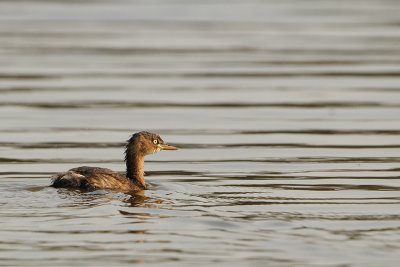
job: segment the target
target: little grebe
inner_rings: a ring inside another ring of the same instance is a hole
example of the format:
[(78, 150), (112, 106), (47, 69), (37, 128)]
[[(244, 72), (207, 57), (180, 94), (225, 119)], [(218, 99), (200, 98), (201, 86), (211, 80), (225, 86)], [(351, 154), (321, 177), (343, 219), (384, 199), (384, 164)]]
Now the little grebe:
[(52, 180), (51, 186), (58, 188), (76, 188), (89, 190), (104, 189), (110, 189), (123, 192), (133, 192), (146, 189), (146, 186), (144, 176), (144, 156), (155, 153), (161, 150), (177, 150), (176, 147), (166, 144), (164, 142), (159, 135), (149, 132), (143, 131), (133, 134), (132, 136), (127, 142), (125, 154), (126, 170), (126, 175), (104, 168), (83, 166), (71, 169), (66, 172), (56, 175)]

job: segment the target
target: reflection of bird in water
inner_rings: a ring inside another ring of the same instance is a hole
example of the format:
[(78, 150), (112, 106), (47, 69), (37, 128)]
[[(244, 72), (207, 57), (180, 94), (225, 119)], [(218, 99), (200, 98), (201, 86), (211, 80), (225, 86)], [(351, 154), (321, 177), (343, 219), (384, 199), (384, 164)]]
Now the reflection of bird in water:
[(61, 173), (52, 179), (52, 183), (51, 186), (58, 188), (75, 188), (91, 190), (100, 189), (110, 189), (123, 192), (133, 192), (142, 190), (146, 188), (144, 176), (144, 156), (155, 153), (161, 150), (177, 150), (176, 147), (166, 144), (164, 142), (159, 135), (144, 131), (133, 134), (131, 138), (127, 142), (125, 154), (126, 168), (126, 175), (104, 168), (83, 166), (71, 169), (65, 173)]

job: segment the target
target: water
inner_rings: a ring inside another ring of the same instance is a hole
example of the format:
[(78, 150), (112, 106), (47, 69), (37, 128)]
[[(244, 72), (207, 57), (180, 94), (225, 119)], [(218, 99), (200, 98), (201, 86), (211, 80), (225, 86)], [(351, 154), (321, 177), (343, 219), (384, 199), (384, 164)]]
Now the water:
[[(0, 266), (130, 266), (134, 263), (147, 266), (397, 266), (400, 259), (400, 122), (400, 3), (396, 1), (314, 1), (310, 0), (264, 1), (63, 1), (1, 1), (0, 9)], [(147, 157), (146, 172), (150, 189), (138, 195), (101, 191), (85, 193), (48, 187), (50, 175), (84, 164), (124, 171), (123, 146), (129, 135), (140, 130), (158, 132), (166, 140), (182, 149), (172, 152), (164, 152)]]

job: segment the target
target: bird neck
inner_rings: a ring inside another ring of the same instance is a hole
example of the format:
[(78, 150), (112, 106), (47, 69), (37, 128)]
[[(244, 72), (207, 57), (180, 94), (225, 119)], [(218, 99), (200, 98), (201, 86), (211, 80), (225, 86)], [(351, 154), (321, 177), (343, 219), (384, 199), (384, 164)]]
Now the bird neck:
[(146, 188), (145, 180), (144, 175), (144, 156), (140, 156), (136, 154), (128, 148), (126, 152), (126, 176), (133, 182), (143, 189)]

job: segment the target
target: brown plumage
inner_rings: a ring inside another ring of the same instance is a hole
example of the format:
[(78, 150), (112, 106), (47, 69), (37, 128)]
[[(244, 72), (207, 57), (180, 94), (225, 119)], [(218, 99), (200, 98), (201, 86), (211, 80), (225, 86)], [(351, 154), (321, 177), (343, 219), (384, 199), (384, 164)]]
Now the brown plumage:
[(51, 186), (58, 188), (76, 188), (89, 190), (104, 189), (110, 189), (123, 192), (133, 192), (142, 190), (146, 188), (144, 176), (144, 158), (146, 155), (155, 153), (161, 150), (176, 150), (176, 147), (164, 143), (164, 142), (159, 135), (144, 131), (133, 134), (131, 138), (127, 142), (125, 154), (126, 168), (126, 175), (104, 168), (83, 166), (71, 169), (64, 173), (60, 173), (53, 178)]

